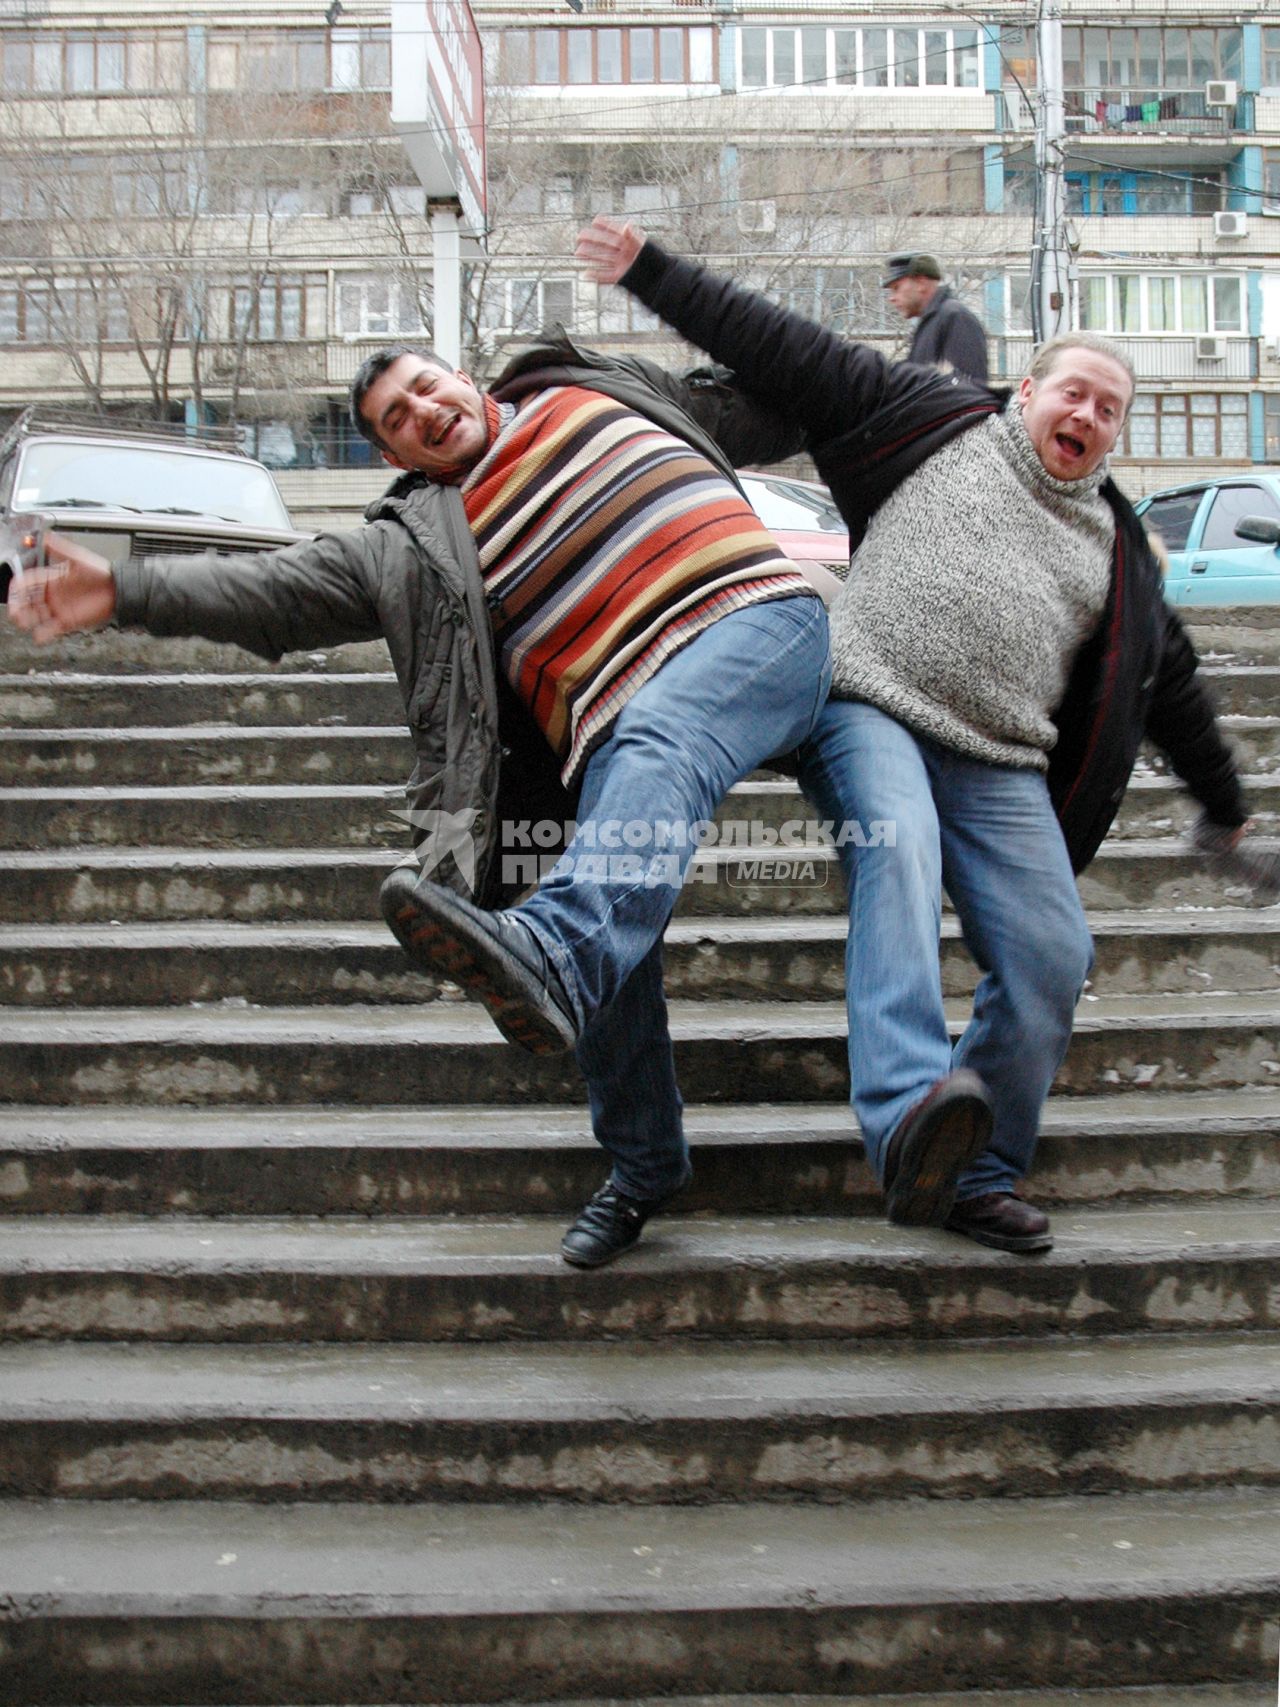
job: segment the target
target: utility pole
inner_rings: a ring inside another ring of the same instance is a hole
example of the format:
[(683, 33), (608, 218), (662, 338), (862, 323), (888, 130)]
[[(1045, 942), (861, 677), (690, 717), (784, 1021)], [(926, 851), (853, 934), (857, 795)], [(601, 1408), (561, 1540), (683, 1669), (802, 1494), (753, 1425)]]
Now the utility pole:
[(1040, 110), (1036, 133), (1037, 195), (1038, 220), (1033, 268), (1036, 342), (1043, 342), (1070, 328), (1072, 322), (1068, 248), (1066, 238), (1064, 153), (1065, 128), (1061, 10), (1059, 0), (1040, 0), (1038, 35)]

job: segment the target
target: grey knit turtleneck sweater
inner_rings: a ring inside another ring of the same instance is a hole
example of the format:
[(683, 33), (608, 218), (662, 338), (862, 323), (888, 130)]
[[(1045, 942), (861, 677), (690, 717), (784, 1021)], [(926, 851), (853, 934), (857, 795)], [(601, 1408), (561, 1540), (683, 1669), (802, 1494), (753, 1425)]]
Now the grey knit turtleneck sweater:
[(1078, 646), (1095, 628), (1107, 598), (1114, 538), (1113, 512), (1099, 493), (1106, 470), (1070, 483), (1049, 476), (1032, 446), (1016, 400), (1002, 413), (954, 438), (908, 477), (876, 513), (832, 613), (833, 697), (865, 701), (948, 749), (985, 762), (1045, 769), (1056, 734), (1049, 715), (1059, 702)]

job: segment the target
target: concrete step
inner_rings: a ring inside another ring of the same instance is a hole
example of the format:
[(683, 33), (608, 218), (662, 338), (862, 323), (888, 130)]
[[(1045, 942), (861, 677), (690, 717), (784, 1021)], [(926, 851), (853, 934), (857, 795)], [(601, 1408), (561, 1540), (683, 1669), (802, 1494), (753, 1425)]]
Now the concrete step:
[(9, 787), (178, 787), (243, 784), (277, 786), (352, 784), (400, 787), (413, 766), (414, 754), (406, 729), (356, 724), (324, 728), (304, 725), (245, 728), (127, 726), (117, 729), (0, 729), (0, 784)]
[[(306, 671), (249, 660), (249, 669), (231, 669), (232, 649), (207, 648), (214, 661), (226, 666), (210, 671), (161, 671), (159, 657), (171, 648), (143, 639), (139, 651), (141, 662), (100, 673), (59, 665), (59, 659), (45, 650), (28, 647), (34, 666), (21, 672), (0, 673), (0, 727), (99, 726), (110, 729), (138, 725), (222, 723), (239, 727), (260, 724), (356, 723), (403, 724), (405, 711), (396, 679), (381, 648), (350, 648), (352, 659), (368, 667), (342, 669), (343, 659), (320, 653), (309, 658)], [(1266, 717), (1280, 713), (1280, 664), (1205, 662), (1202, 670), (1221, 716)]]
[(0, 852), (0, 908), (7, 923), (170, 921), (206, 919), (292, 921), (379, 919), (378, 887), (400, 857), (387, 849), (332, 849), (197, 851), (186, 848), (147, 847), (119, 849), (55, 849), (32, 852)]
[(1274, 1684), (1276, 1595), (1280, 1590), (1280, 1500), (1250, 1491), (1045, 1500), (872, 1503), (862, 1509), (762, 1504), (637, 1509), (418, 1503), (410, 1506), (6, 1502), (0, 1509), (0, 1596), (6, 1606), (7, 1680), (19, 1701), (57, 1703), (500, 1700), (519, 1677), (523, 1697), (651, 1693), (826, 1690), (843, 1695), (937, 1689), (1218, 1682)]
[[(364, 1001), (420, 1004), (439, 993), (438, 981), (414, 973), (394, 939), (381, 923), (280, 926), (201, 922), (182, 925), (0, 925), (0, 1006), (94, 1006), (242, 1002), (267, 1005)], [(1277, 990), (1280, 985), (1280, 909), (1224, 909), (1200, 913), (1101, 913), (1090, 918), (1098, 953), (1090, 987), (1098, 994), (1181, 994)], [(843, 997), (846, 921), (833, 915), (809, 918), (677, 919), (666, 935), (666, 988), (672, 997), (776, 1002)], [(953, 916), (943, 921), (943, 984), (948, 996), (973, 992), (976, 974)]]
[(666, 1217), (651, 1224), (638, 1248), (603, 1270), (582, 1273), (558, 1255), (561, 1217), (144, 1219), (76, 1217), (9, 1217), (0, 1246), (0, 1339), (239, 1342), (595, 1340), (954, 1338), (1280, 1329), (1280, 1218), (1272, 1202), (1073, 1210), (1055, 1218), (1056, 1248), (1033, 1258), (1009, 1256), (945, 1231), (829, 1217)]
[(1280, 767), (1280, 721), (1275, 716), (1247, 715), (1233, 715), (1222, 718), (1222, 726), (1234, 750), (1237, 764), (1242, 772), (1257, 774), (1274, 774)]
[(1220, 716), (1272, 716), (1280, 714), (1280, 664), (1272, 663), (1203, 663), (1201, 667)]
[[(1257, 1684), (1162, 1684), (1151, 1688), (1141, 1685), (1117, 1688), (984, 1690), (905, 1695), (874, 1693), (857, 1695), (857, 1707), (1272, 1707), (1269, 1696), (1260, 1695)], [(666, 1697), (633, 1697), (576, 1701), (572, 1707), (850, 1707), (848, 1696), (734, 1694)], [(571, 1707), (566, 1701), (534, 1703), (529, 1707)]]
[(1280, 662), (1280, 622), (1275, 605), (1260, 606), (1183, 608), (1180, 612), (1199, 657), (1206, 667), (1273, 666)]
[(6, 621), (0, 629), (0, 675), (75, 677), (110, 673), (125, 678), (158, 674), (191, 675), (249, 674), (264, 677), (303, 673), (387, 673), (391, 660), (384, 641), (350, 643), (324, 650), (290, 654), (278, 665), (230, 644), (199, 639), (157, 639), (139, 631), (110, 629), (67, 637), (53, 646), (38, 645)]
[[(403, 775), (392, 774), (382, 783), (192, 785), (180, 787), (0, 787), (0, 847), (32, 851), (50, 847), (85, 847), (310, 848), (379, 846), (407, 852), (411, 839), (404, 812)], [(722, 848), (737, 850), (746, 847), (803, 854), (817, 845), (822, 823), (791, 782), (754, 780), (737, 785), (717, 814)], [(1150, 838), (1184, 833), (1199, 813), (1195, 802), (1170, 778), (1153, 774), (1133, 776), (1111, 838)], [(1280, 823), (1280, 775), (1245, 778), (1250, 806), (1260, 834), (1272, 834)]]
[[(371, 1105), (432, 1102), (566, 1101), (581, 1093), (573, 1056), (531, 1057), (506, 1045), (479, 1004), (438, 1002), (421, 1008), (353, 1005), (286, 1009), (16, 1009), (8, 1016), (0, 1044), (2, 1100), (58, 1105), (82, 1102), (227, 1105), (251, 1102)], [(1110, 1090), (1272, 1090), (1280, 1083), (1280, 994), (1094, 997), (1080, 1006), (1071, 1048), (1054, 1084), (1063, 1095), (1094, 1095)], [(771, 1005), (708, 1001), (672, 1003), (671, 1026), (683, 1091), (692, 1101), (832, 1101), (847, 1094), (847, 1026), (842, 1002)], [(951, 1004), (952, 1033), (958, 1035), (967, 1017), (967, 1003)]]
[(0, 1347), (0, 1498), (138, 1499), (583, 1501), (652, 1504), (750, 1500), (1017, 1497), (1241, 1486), (1280, 1487), (1280, 1334), (1119, 1337), (1078, 1343), (852, 1346), (848, 1344), (651, 1346), (640, 1359), (631, 1344), (474, 1346), (12, 1345)]
[[(0, 915), (6, 923), (74, 923), (213, 919), (288, 922), (378, 920), (378, 885), (401, 856), (390, 848), (276, 848), (224, 850), (149, 846), (125, 848), (44, 848), (34, 851), (0, 851)], [(844, 881), (834, 855), (824, 850), (798, 857), (770, 854), (742, 856), (714, 849), (696, 861), (677, 905), (680, 916), (750, 917), (766, 911), (792, 919), (845, 913)], [(1225, 880), (1187, 846), (1165, 839), (1107, 843), (1080, 879), (1080, 891), (1087, 907), (1100, 910), (1214, 908), (1227, 904), (1255, 906), (1246, 887), (1234, 879)]]
[[(0, 725), (10, 730), (97, 727), (108, 731), (144, 727), (221, 724), (239, 730), (260, 726), (313, 726), (374, 725), (400, 727), (406, 715), (396, 679), (391, 670), (343, 672), (294, 672), (279, 670), (208, 674), (80, 674), (53, 671), (0, 675)], [(1265, 710), (1255, 693), (1243, 687), (1238, 711)]]
[(203, 786), (178, 788), (0, 788), (0, 847), (32, 851), (50, 847), (147, 847), (315, 849), (377, 847), (407, 853), (413, 840), (407, 820), (402, 815), (405, 801), (400, 777), (381, 784)]
[[(224, 1110), (90, 1105), (76, 1108), (0, 1105), (0, 1214), (114, 1215), (549, 1214), (570, 1218), (600, 1182), (606, 1169), (583, 1106), (526, 1106), (515, 1121), (509, 1105), (284, 1109), (251, 1105)], [(1272, 1090), (1229, 1093), (1169, 1092), (1050, 1099), (1032, 1181), (1034, 1198), (1048, 1206), (1280, 1198), (1280, 1109)], [(696, 1176), (681, 1204), (682, 1213), (882, 1215), (882, 1199), (863, 1157), (851, 1110), (834, 1099), (830, 1103), (690, 1105), (685, 1120)]]

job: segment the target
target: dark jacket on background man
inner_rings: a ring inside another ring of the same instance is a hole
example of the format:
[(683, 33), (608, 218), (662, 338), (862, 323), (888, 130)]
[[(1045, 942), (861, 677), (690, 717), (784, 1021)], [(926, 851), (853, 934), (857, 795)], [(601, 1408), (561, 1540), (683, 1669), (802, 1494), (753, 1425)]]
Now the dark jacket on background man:
[[(476, 548), (457, 487), (435, 484), (419, 473), (403, 473), (366, 510), (366, 527), (329, 534), (267, 554), (131, 559), (116, 568), (117, 625), (143, 627), (155, 636), (199, 636), (235, 644), (273, 662), (289, 652), (385, 638), (405, 704), (416, 760), (406, 791), (417, 842), (426, 838), (433, 820), (420, 814), (475, 812), (468, 828), (476, 859), (475, 899), (496, 905), (499, 830), (503, 820), (546, 820), (562, 825), (574, 817), (574, 798), (562, 787), (554, 752), (498, 672)], [(703, 368), (681, 377), (637, 358), (609, 359), (560, 339), (528, 350), (511, 362), (490, 390), (500, 400), (514, 400), (554, 385), (580, 385), (609, 396), (683, 438), (733, 480), (733, 465), (793, 455), (800, 437)], [(470, 892), (451, 857), (432, 875)]]
[(949, 287), (941, 285), (925, 310), (918, 318), (907, 356), (909, 362), (926, 365), (947, 364), (955, 371), (985, 385), (988, 378), (988, 351), (986, 335), (979, 319), (952, 295)]
[[(855, 550), (875, 512), (904, 479), (944, 444), (1010, 404), (1010, 392), (990, 390), (960, 375), (906, 363), (892, 364), (866, 345), (851, 342), (649, 241), (621, 283), (687, 339), (733, 370), (734, 382), (805, 432), (806, 446), (842, 513)], [(1144, 735), (1161, 747), (1215, 824), (1243, 825), (1246, 815), (1236, 769), (1197, 671), (1196, 654), (1176, 613), (1164, 603), (1161, 574), (1133, 508), (1109, 478), (1100, 491), (1114, 514), (1116, 529), (1107, 606), (1095, 634), (1080, 648), (1054, 719), (1058, 739), (1049, 756), (1048, 785), (1075, 871), (1089, 863), (1114, 819)]]

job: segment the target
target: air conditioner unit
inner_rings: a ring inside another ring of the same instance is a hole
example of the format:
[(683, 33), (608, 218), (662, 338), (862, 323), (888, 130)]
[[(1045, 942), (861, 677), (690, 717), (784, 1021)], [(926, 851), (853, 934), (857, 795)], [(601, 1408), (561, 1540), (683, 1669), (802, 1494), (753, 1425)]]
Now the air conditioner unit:
[(737, 222), (739, 230), (744, 234), (768, 234), (774, 232), (776, 225), (776, 203), (772, 200), (761, 200), (739, 204), (737, 211)]
[(1195, 358), (1200, 361), (1223, 361), (1226, 355), (1226, 339), (1221, 337), (1200, 335), (1195, 338)]
[(1218, 240), (1244, 238), (1248, 233), (1248, 219), (1245, 213), (1237, 211), (1218, 211), (1213, 214), (1214, 237)]
[(1238, 86), (1235, 80), (1211, 80), (1205, 84), (1205, 102), (1208, 107), (1229, 107), (1236, 105), (1238, 94)]

